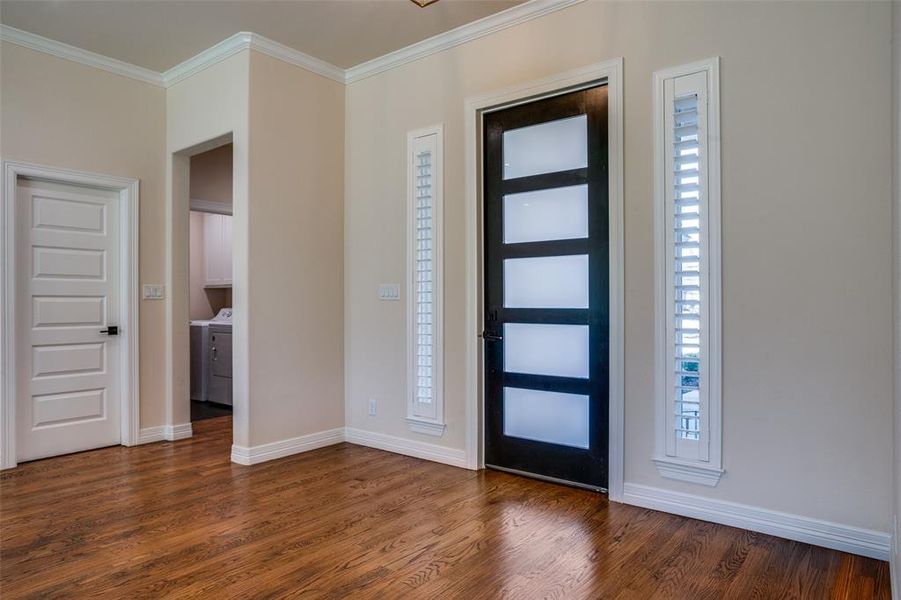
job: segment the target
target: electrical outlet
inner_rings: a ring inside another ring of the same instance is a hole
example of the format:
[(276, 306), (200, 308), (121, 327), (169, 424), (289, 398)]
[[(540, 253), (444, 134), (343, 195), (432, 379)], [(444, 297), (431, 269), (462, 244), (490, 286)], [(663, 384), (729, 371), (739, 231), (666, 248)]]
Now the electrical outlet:
[(376, 416), (377, 410), (377, 400), (374, 398), (370, 398), (368, 402), (368, 412), (369, 416)]

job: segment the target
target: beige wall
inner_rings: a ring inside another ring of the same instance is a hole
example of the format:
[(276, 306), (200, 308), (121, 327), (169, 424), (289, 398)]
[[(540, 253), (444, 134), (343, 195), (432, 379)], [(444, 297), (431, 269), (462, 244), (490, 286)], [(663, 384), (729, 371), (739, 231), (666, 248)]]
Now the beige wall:
[(173, 353), (171, 389), (173, 424), (187, 416), (186, 344), (180, 342), (186, 335), (189, 312), (187, 179), (188, 161), (183, 150), (230, 133), (234, 145), (233, 302), (234, 443), (245, 448), (343, 426), (343, 238), (344, 88), (340, 84), (256, 52), (244, 51), (172, 87), (168, 96), (168, 149), (175, 154), (170, 175), (173, 234), (171, 238)]
[[(625, 146), (626, 481), (675, 490), (884, 531), (889, 530), (891, 487), (891, 306), (890, 129), (890, 5), (886, 3), (636, 3), (586, 2), (347, 86), (346, 121), (346, 421), (349, 426), (463, 449), (464, 441), (465, 230), (463, 99), (614, 57), (624, 57)], [(724, 477), (715, 489), (660, 478), (650, 459), (654, 450), (654, 311), (651, 122), (651, 77), (654, 70), (717, 55), (722, 57), (724, 422)], [(405, 338), (404, 303), (378, 302), (377, 283), (404, 281), (405, 133), (440, 121), (445, 127), (445, 398), (448, 429), (441, 440), (408, 432), (404, 424)], [(379, 416), (367, 416), (368, 397), (379, 399)]]
[[(0, 154), (2, 158), (140, 179), (140, 282), (162, 284), (165, 280), (165, 127), (166, 93), (164, 89), (4, 42), (0, 47)], [(165, 371), (164, 350), (165, 302), (141, 300), (140, 305), (140, 427), (158, 426), (165, 422), (164, 383), (158, 374)]]
[(195, 200), (201, 200), (209, 202), (215, 202), (228, 205), (232, 205), (232, 162), (233, 148), (232, 144), (226, 144), (211, 150), (192, 156), (190, 162), (190, 199)]
[(251, 52), (250, 67), (250, 230), (249, 269), (250, 311), (251, 443), (256, 445), (344, 426), (343, 239), (344, 85), (259, 53)]

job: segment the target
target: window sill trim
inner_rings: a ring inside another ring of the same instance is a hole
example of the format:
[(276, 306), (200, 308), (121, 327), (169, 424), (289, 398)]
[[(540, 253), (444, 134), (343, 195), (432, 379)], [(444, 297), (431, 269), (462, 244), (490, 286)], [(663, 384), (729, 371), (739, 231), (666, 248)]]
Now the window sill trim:
[(679, 460), (668, 457), (658, 457), (653, 459), (659, 473), (662, 477), (684, 481), (713, 487), (717, 485), (724, 471), (704, 463), (697, 463)]
[(408, 417), (407, 421), (409, 429), (414, 432), (438, 437), (442, 436), (446, 428), (446, 424), (437, 422), (418, 419)]

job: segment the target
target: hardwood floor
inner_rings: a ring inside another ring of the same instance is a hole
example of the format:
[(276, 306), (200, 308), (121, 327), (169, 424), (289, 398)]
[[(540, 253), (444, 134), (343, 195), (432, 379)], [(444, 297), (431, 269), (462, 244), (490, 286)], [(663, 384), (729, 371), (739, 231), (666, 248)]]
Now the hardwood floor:
[(131, 448), (116, 447), (24, 464), (0, 475), (0, 594), (4, 598), (155, 598), (159, 597), (252, 598), (635, 598), (889, 598), (888, 564), (742, 530), (607, 502), (605, 496), (492, 471), (477, 473), (345, 443), (251, 467), (229, 463), (230, 417), (196, 422), (193, 439)]

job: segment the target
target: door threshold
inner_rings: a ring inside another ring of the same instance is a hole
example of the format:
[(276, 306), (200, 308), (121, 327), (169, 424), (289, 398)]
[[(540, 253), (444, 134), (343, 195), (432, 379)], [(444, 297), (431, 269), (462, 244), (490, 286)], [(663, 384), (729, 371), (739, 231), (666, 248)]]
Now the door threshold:
[(608, 490), (607, 488), (576, 482), (561, 479), (553, 477), (528, 472), (515, 469), (488, 464), (486, 462), (485, 467), (491, 469), (538, 480), (587, 490), (606, 494)]

